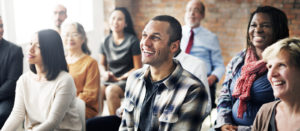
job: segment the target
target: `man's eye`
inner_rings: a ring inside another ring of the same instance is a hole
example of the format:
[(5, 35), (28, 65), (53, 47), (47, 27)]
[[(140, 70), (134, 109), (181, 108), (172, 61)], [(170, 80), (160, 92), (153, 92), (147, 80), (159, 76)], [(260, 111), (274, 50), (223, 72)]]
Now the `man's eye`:
[(160, 37), (154, 36), (151, 38), (154, 40), (160, 40)]

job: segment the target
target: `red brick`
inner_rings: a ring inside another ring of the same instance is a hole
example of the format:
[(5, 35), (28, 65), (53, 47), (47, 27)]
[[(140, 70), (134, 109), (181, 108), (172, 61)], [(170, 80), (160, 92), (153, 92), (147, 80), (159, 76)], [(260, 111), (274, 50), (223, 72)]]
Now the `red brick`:
[[(274, 6), (282, 10), (286, 13), (289, 20), (290, 36), (300, 36), (300, 12), (299, 3), (294, 6), (293, 4), (295, 0), (202, 0), (206, 6), (206, 16), (204, 20), (201, 25), (207, 28), (213, 32), (217, 34), (221, 45), (222, 53), (224, 59), (224, 63), (227, 64), (229, 60), (244, 48), (246, 44), (246, 30), (250, 13), (254, 11), (258, 6), (263, 5), (267, 5)], [(146, 23), (153, 17), (157, 15), (166, 14), (171, 15), (175, 17), (179, 20), (181, 24), (184, 24), (184, 19), (185, 7), (188, 1), (189, 0), (104, 0), (104, 4), (105, 10), (114, 6), (112, 4), (128, 6), (126, 8), (130, 8), (135, 26), (135, 28), (139, 38), (141, 38), (141, 33)], [(109, 15), (107, 10), (105, 13), (105, 17)], [(111, 3), (110, 6), (106, 6), (105, 3)]]

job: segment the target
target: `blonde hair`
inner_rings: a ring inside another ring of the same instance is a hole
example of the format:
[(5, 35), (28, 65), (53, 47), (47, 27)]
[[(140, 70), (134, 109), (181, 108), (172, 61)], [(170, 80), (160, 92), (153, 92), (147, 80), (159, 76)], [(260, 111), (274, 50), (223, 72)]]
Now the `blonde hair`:
[(288, 55), (290, 64), (292, 64), (292, 65), (300, 68), (300, 39), (295, 37), (293, 38), (287, 38), (280, 40), (274, 44), (266, 48), (262, 54), (263, 60), (266, 62), (270, 59), (275, 57), (279, 55), (280, 54), (284, 54)]

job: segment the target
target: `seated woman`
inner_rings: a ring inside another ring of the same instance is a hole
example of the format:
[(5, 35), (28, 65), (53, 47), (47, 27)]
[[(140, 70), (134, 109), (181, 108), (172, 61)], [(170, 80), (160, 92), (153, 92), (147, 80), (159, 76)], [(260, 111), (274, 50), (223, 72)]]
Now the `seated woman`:
[(28, 61), (30, 65), (30, 71), (23, 74), (19, 79), (17, 83), (15, 102), (13, 110), (1, 131), (14, 131), (23, 124), (25, 118), (25, 130), (47, 131), (50, 130), (68, 130), (77, 131), (81, 130), (82, 126), (80, 119), (78, 110), (76, 108), (76, 88), (72, 76), (68, 74), (68, 69), (64, 54), (62, 42), (60, 35), (56, 31), (48, 29), (50, 30), (42, 30), (35, 34), (31, 42), (30, 49), (28, 49)]
[(101, 103), (103, 106), (103, 101), (106, 97), (109, 112), (111, 115), (115, 115), (117, 110), (120, 106), (120, 100), (124, 95), (126, 80), (130, 73), (131, 72), (142, 67), (141, 58), (141, 54), (139, 46), (139, 41), (136, 36), (133, 27), (132, 21), (129, 13), (126, 8), (116, 8), (112, 13), (110, 17), (109, 23), (111, 32), (105, 39), (104, 43), (100, 46), (100, 68), (102, 80), (104, 80), (104, 85), (101, 89)]
[(267, 78), (267, 72), (266, 63), (262, 59), (261, 54), (265, 48), (271, 45), (280, 39), (288, 37), (289, 33), (287, 18), (284, 12), (276, 8), (268, 6), (261, 7), (258, 7), (251, 15), (248, 26), (247, 33), (247, 48), (232, 59), (228, 65), (225, 78), (218, 101), (217, 111), (218, 111), (215, 128), (223, 131), (230, 130), (246, 129), (250, 130), (257, 112), (264, 103), (267, 103), (275, 100), (272, 88)]
[(280, 99), (280, 100), (265, 104), (261, 108), (257, 114), (256, 118), (253, 125), (253, 131), (293, 131), (300, 130), (300, 94), (300, 80), (299, 82), (300, 74), (300, 38), (287, 38), (277, 42), (271, 46), (265, 49), (265, 50), (262, 54), (264, 62), (267, 62), (268, 74), (268, 79), (272, 86), (275, 97)]
[(64, 25), (62, 31), (63, 41), (65, 48), (67, 52), (66, 58), (68, 65), (70, 73), (74, 79), (77, 90), (77, 96), (81, 99), (85, 101), (86, 105), (86, 119), (94, 117), (98, 114), (98, 110), (99, 105), (98, 98), (100, 86), (100, 74), (98, 66), (97, 61), (90, 56), (91, 53), (87, 45), (87, 38), (86, 33), (83, 27), (80, 23), (76, 22)]

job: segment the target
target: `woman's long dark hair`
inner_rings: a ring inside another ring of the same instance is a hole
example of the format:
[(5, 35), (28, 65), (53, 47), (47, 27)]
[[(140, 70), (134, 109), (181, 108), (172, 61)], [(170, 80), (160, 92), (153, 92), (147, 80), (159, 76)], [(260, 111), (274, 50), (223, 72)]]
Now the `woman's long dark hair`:
[[(42, 61), (44, 67), (43, 71), (46, 72), (46, 79), (50, 81), (50, 80), (54, 80), (59, 74), (61, 71), (65, 71), (68, 72), (67, 61), (66, 63), (65, 56), (62, 41), (62, 40), (59, 34), (55, 31), (51, 29), (45, 29), (47, 30), (42, 30), (38, 32), (37, 32), (40, 49), (41, 53)], [(34, 64), (30, 64), (30, 69), (32, 72), (37, 73), (36, 70), (35, 66)]]
[[(127, 9), (123, 7), (117, 7), (113, 10), (116, 11), (120, 11), (124, 14), (125, 18), (126, 25), (128, 25), (124, 28), (124, 32), (129, 33), (135, 36), (136, 36), (136, 34), (134, 30), (133, 24), (130, 13), (129, 13)], [(110, 29), (110, 33), (112, 32)]]
[(255, 14), (259, 13), (263, 13), (268, 15), (270, 17), (272, 25), (273, 33), (273, 39), (272, 44), (279, 40), (284, 38), (289, 37), (288, 19), (287, 18), (286, 14), (282, 11), (274, 7), (270, 6), (259, 6), (251, 15), (248, 23), (247, 32), (247, 50), (254, 47), (253, 46), (253, 45), (251, 41), (250, 42), (249, 30), (251, 23), (252, 20)]

